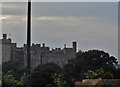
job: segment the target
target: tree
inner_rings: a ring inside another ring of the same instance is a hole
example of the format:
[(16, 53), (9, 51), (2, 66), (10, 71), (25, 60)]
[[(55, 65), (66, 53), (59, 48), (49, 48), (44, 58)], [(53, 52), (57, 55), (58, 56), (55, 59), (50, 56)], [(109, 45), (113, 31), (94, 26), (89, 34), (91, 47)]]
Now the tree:
[(89, 70), (94, 71), (101, 68), (106, 72), (111, 72), (112, 74), (114, 70), (115, 72), (116, 67), (115, 69), (115, 65), (117, 64), (117, 59), (115, 57), (111, 56), (107, 53), (103, 51), (97, 50), (89, 50), (84, 52), (80, 51), (77, 53), (75, 58), (68, 61), (69, 62), (65, 65), (64, 66), (64, 77), (67, 77), (65, 78), (67, 83), (68, 83), (70, 87), (73, 87), (75, 81), (77, 80), (81, 80), (86, 78), (85, 73), (89, 72), (87, 71)]
[(114, 75), (116, 79), (120, 79), (120, 68), (118, 68), (114, 71)]
[(117, 59), (115, 57), (111, 56), (107, 53), (103, 51), (97, 50), (91, 50), (83, 52), (79, 53), (78, 51), (76, 58), (85, 64), (81, 65), (85, 68), (82, 69), (86, 70), (90, 70), (89, 69), (93, 70), (98, 69), (102, 67), (104, 70), (109, 71), (110, 71), (115, 68), (115, 66), (117, 63)]
[(15, 72), (12, 74), (15, 78), (15, 79), (19, 80), (24, 73), (26, 72), (26, 67), (24, 66), (19, 62), (17, 61), (15, 61), (11, 60), (13, 61), (3, 62), (2, 65), (2, 72), (3, 76), (9, 71), (11, 70)]
[(25, 86), (27, 85), (27, 76), (25, 72), (24, 74), (21, 78), (19, 82), (18, 81), (17, 85), (22, 86), (20, 85)]
[(56, 74), (60, 73), (61, 72), (61, 68), (57, 65), (53, 63), (49, 63), (40, 65), (36, 68), (35, 68), (32, 74), (31, 82), (33, 86), (48, 87), (56, 87), (56, 85), (54, 81), (53, 75)]
[(101, 68), (94, 71), (90, 70), (88, 70), (88, 71), (85, 75), (87, 79), (96, 79), (100, 78), (107, 79), (113, 79), (113, 74), (110, 72), (106, 72)]
[(3, 62), (2, 65), (2, 69), (3, 83), (2, 82), (3, 86), (9, 85), (10, 86), (14, 86), (19, 84), (20, 85), (25, 85), (21, 83), (24, 81), (22, 81), (23, 79), (22, 78), (24, 74), (26, 71), (26, 69), (20, 62), (16, 61), (9, 61), (7, 62)]
[(67, 84), (66, 83), (64, 79), (62, 74), (57, 74), (55, 73), (52, 78), (54, 79), (54, 84), (55, 82), (56, 87), (66, 87)]
[(10, 86), (15, 86), (18, 82), (18, 80), (15, 80), (14, 76), (12, 74), (15, 72), (11, 70), (7, 72), (3, 77), (3, 84), (1, 84), (5, 87)]
[(21, 78), (20, 80), (16, 80), (14, 76), (13, 77), (14, 72), (15, 71), (12, 70), (8, 71), (3, 77), (3, 81), (2, 79), (3, 83), (2, 85), (4, 86), (2, 87), (6, 87), (10, 86), (8, 87), (21, 86), (26, 86), (27, 84), (26, 85), (27, 81), (27, 77), (25, 72), (24, 74)]

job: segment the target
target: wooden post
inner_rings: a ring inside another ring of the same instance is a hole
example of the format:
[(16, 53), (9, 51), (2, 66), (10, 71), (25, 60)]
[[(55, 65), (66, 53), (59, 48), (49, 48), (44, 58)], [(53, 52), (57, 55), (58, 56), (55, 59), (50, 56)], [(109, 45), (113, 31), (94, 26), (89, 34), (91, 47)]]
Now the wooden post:
[(32, 86), (31, 85), (31, 53), (29, 52), (31, 52), (30, 48), (31, 44), (31, 0), (28, 0), (28, 7), (27, 20), (27, 70), (28, 68), (27, 73), (27, 81), (28, 79), (27, 83), (28, 87)]

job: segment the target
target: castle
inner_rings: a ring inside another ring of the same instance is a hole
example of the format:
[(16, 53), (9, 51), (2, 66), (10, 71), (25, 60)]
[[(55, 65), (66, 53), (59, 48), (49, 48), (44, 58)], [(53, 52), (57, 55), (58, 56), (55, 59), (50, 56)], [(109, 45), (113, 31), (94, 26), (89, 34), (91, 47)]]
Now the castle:
[[(75, 42), (72, 43), (72, 48), (66, 48), (66, 45), (64, 45), (64, 48), (57, 48), (50, 50), (50, 48), (45, 45), (45, 44), (44, 42), (41, 47), (41, 44), (34, 44), (34, 42), (31, 46), (31, 68), (33, 69), (39, 65), (40, 64), (49, 63), (47, 62), (52, 62), (57, 64), (61, 66), (68, 62), (69, 59), (74, 58), (76, 53), (77, 47), (77, 43)], [(7, 34), (3, 34), (3, 38), (1, 39), (0, 40), (0, 45), (2, 45), (2, 62), (6, 62), (11, 60), (15, 60), (20, 62), (24, 64), (25, 67), (27, 64), (27, 45), (25, 44), (24, 43), (23, 47), (17, 47), (17, 43), (12, 43), (12, 40), (9, 38), (7, 38)]]

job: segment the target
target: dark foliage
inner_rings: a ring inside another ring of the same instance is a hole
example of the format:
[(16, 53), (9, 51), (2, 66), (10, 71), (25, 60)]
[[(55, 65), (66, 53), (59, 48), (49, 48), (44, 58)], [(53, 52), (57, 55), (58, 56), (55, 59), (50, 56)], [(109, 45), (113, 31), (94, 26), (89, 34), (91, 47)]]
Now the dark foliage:
[(84, 52), (80, 51), (76, 54), (76, 58), (69, 60), (67, 64), (65, 65), (64, 66), (64, 76), (66, 80), (66, 82), (70, 85), (68, 86), (73, 87), (74, 82), (77, 80), (81, 80), (86, 78), (85, 75), (86, 72), (87, 74), (88, 70), (96, 71), (95, 70), (102, 68), (105, 72), (109, 72), (114, 73), (115, 69), (116, 70), (115, 66), (117, 63), (117, 59), (115, 57), (111, 56), (107, 53), (103, 51), (97, 50), (88, 50), (90, 51), (86, 51)]
[(59, 73), (61, 72), (61, 68), (57, 65), (53, 63), (49, 63), (45, 64), (39, 65), (37, 68), (36, 67), (32, 74), (32, 79), (31, 77), (32, 82), (32, 86), (39, 87), (55, 87), (54, 79), (52, 77), (54, 74)]

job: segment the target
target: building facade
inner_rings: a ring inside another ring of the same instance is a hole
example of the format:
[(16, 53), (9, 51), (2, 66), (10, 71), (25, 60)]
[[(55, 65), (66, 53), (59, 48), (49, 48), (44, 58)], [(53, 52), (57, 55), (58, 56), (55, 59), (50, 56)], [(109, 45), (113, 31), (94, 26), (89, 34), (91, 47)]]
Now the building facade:
[(14, 59), (15, 57), (15, 53), (17, 46), (16, 48), (16, 43), (12, 43), (10, 38), (7, 39), (7, 34), (3, 34), (3, 39), (0, 39), (0, 45), (2, 45), (2, 62), (6, 62)]
[[(77, 48), (77, 44), (78, 43), (74, 42), (73, 41), (72, 46), (71, 48), (66, 48), (66, 44), (64, 47), (65, 48), (57, 48), (50, 50), (51, 49), (44, 44), (46, 43), (41, 44), (43, 45), (39, 44), (32, 44), (31, 49), (31, 68), (33, 69), (39, 65), (40, 64), (49, 63), (47, 62), (52, 62), (57, 64), (61, 66), (62, 66), (66, 63), (67, 63), (69, 59), (74, 58), (76, 53)], [(24, 43), (23, 47), (20, 48), (19, 46), (18, 48), (16, 43), (12, 43), (12, 41), (9, 37), (7, 40), (7, 34), (3, 34), (3, 38), (0, 41), (0, 42), (2, 46), (2, 62), (6, 62), (12, 60), (20, 61), (22, 63), (26, 66), (27, 64), (27, 45), (25, 44)]]

